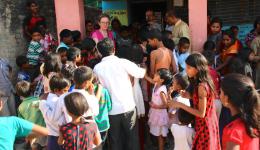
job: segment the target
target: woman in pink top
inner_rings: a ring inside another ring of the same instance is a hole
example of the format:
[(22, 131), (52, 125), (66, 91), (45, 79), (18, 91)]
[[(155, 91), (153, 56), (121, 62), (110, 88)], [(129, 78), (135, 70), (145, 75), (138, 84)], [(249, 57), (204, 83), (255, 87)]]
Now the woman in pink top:
[(105, 14), (101, 14), (99, 18), (99, 21), (100, 29), (93, 32), (92, 35), (93, 40), (97, 43), (105, 38), (109, 38), (114, 41), (114, 39), (112, 31), (109, 30), (110, 19), (109, 15)]
[(238, 74), (230, 74), (225, 76), (221, 83), (221, 91), (220, 98), (223, 106), (228, 108), (231, 112), (232, 118), (229, 124), (225, 126), (224, 131), (223, 129), (222, 144), (223, 150), (259, 150), (259, 138), (260, 124), (259, 120), (260, 116), (259, 114), (260, 110), (260, 106), (259, 104), (260, 98), (257, 92), (251, 79), (246, 76)]

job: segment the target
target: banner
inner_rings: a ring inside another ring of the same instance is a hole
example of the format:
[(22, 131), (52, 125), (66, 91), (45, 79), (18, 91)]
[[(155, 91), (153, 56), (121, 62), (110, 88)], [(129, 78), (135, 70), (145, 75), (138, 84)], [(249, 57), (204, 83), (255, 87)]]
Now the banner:
[(128, 25), (128, 18), (127, 5), (126, 1), (102, 1), (102, 12), (105, 13), (106, 13), (110, 15), (112, 19), (110, 20), (113, 20), (115, 18), (119, 19), (119, 21), (120, 21), (122, 25)]

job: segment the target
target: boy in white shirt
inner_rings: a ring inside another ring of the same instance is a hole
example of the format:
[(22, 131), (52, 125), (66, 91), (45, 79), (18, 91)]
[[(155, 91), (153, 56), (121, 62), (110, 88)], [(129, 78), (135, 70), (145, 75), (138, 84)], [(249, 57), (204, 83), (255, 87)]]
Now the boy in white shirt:
[[(66, 93), (60, 96), (58, 102), (57, 100), (56, 110), (53, 117), (53, 121), (57, 121), (59, 125), (63, 125), (67, 123), (71, 122), (72, 118), (69, 116), (66, 108), (64, 102), (64, 97), (70, 93), (72, 93), (77, 92), (82, 94), (86, 99), (89, 106), (89, 111), (83, 116), (85, 117), (89, 117), (93, 120), (93, 116), (97, 116), (99, 113), (99, 106), (98, 102), (99, 102), (98, 98), (101, 92), (98, 92), (97, 96), (96, 98), (94, 94), (91, 94), (94, 93), (94, 86), (92, 82), (93, 78), (93, 72), (91, 68), (84, 66), (79, 66), (74, 72), (74, 77), (73, 77), (75, 85), (75, 89), (68, 93)], [(91, 91), (91, 93), (90, 95), (88, 91)]]
[(194, 135), (195, 132), (193, 128), (189, 127), (189, 124), (194, 120), (194, 116), (191, 114), (187, 112), (182, 109), (179, 109), (178, 112), (178, 116), (179, 124), (172, 124), (171, 129), (172, 134), (173, 134), (175, 146), (174, 145), (174, 150), (191, 150), (192, 148), (193, 139)]
[(53, 121), (53, 115), (56, 111), (56, 104), (59, 98), (59, 96), (63, 94), (68, 92), (70, 86), (70, 82), (66, 79), (60, 76), (56, 75), (52, 77), (49, 83), (51, 91), (48, 95), (46, 101), (44, 100), (41, 101), (39, 107), (43, 115), (48, 131), (48, 136), (47, 149), (50, 150), (57, 150), (61, 149), (57, 142), (59, 134), (59, 126), (57, 122)]

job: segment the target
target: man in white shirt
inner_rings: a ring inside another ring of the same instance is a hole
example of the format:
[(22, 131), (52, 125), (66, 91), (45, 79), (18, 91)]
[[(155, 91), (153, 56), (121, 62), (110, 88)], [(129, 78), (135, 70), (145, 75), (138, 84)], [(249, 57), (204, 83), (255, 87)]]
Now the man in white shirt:
[(115, 56), (115, 48), (112, 40), (106, 38), (98, 43), (97, 47), (103, 58), (101, 62), (95, 66), (94, 71), (102, 85), (107, 88), (111, 96), (112, 102), (112, 109), (109, 114), (110, 124), (111, 126), (109, 131), (110, 139), (111, 149), (116, 150), (120, 150), (124, 149), (129, 150), (136, 150), (140, 149), (139, 143), (138, 132), (136, 121), (136, 114), (135, 103), (133, 95), (133, 91), (129, 75), (137, 78), (142, 78), (145, 76), (146, 70), (139, 67), (135, 64), (125, 59), (121, 59)]

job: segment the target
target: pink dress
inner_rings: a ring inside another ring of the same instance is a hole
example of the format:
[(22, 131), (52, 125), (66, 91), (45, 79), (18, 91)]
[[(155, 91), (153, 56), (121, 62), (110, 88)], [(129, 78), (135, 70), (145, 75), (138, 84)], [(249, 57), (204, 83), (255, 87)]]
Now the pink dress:
[[(168, 133), (168, 125), (169, 119), (167, 111), (167, 109), (158, 109), (150, 108), (149, 113), (149, 118), (148, 123), (150, 127), (150, 133), (155, 136), (161, 136), (166, 137)], [(164, 85), (156, 89), (156, 84), (153, 90), (152, 98), (152, 102), (157, 105), (161, 105), (163, 104), (162, 100), (160, 96), (161, 91), (162, 92), (166, 94), (167, 94), (167, 90), (165, 85), (164, 87)]]
[[(98, 42), (104, 39), (105, 38), (102, 33), (98, 30), (97, 30), (93, 32), (91, 36), (93, 39), (97, 39), (98, 41)], [(108, 31), (108, 38), (114, 41), (114, 45), (115, 43), (112, 31)]]

